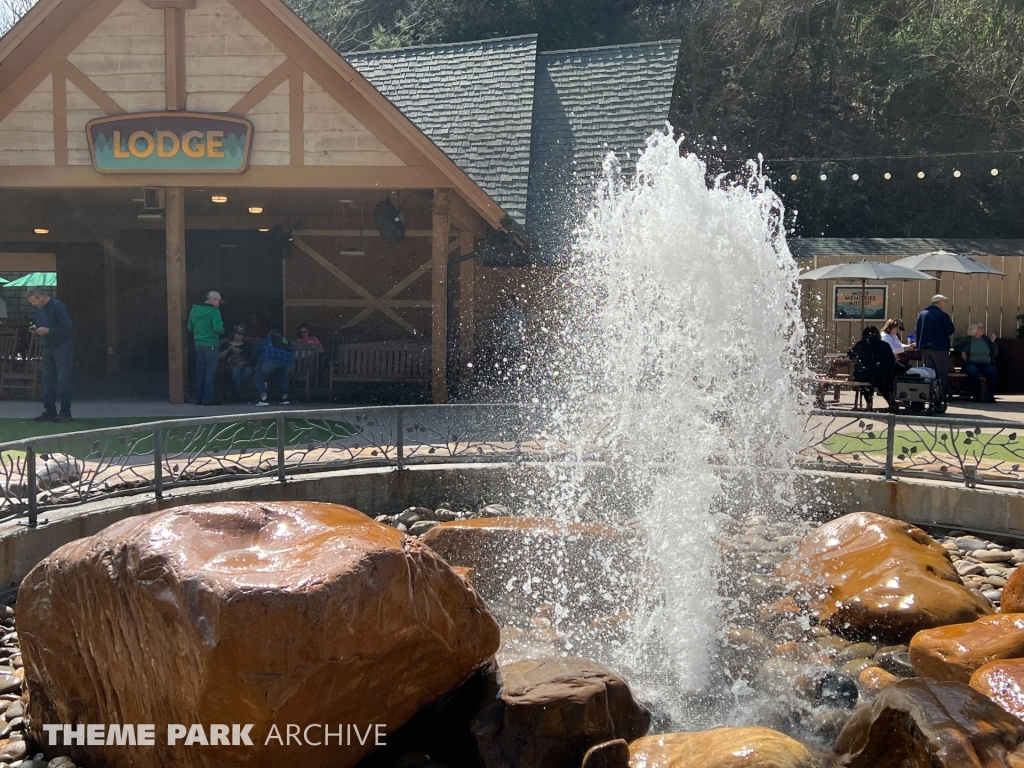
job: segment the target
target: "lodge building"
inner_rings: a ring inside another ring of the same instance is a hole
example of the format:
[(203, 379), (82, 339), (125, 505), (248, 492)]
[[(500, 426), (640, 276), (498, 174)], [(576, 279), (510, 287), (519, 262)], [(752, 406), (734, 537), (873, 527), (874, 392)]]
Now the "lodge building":
[[(187, 311), (212, 289), (223, 293), (229, 322), (281, 324), (292, 337), (299, 322), (309, 323), (325, 343), (416, 342), (430, 347), (430, 397), (443, 403), (471, 369), (482, 328), (500, 311), (502, 294), (533, 292), (556, 262), (580, 207), (579, 190), (588, 188), (607, 149), (633, 153), (668, 117), (679, 46), (677, 41), (542, 53), (534, 36), (340, 55), (277, 0), (41, 0), (0, 41), (0, 275), (52, 270), (75, 322), (76, 372), (113, 375), (129, 370), (166, 375), (171, 402), (183, 402), (189, 393)], [(387, 231), (387, 211), (400, 212), (403, 232)]]

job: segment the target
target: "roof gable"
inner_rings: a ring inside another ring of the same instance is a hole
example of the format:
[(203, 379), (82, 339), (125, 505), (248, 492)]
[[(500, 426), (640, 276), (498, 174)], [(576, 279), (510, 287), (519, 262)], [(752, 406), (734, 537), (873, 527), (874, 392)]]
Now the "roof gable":
[(537, 55), (537, 35), (499, 39), (346, 54), (345, 58), (460, 166), (516, 221), (523, 225), (526, 215), (535, 70)]

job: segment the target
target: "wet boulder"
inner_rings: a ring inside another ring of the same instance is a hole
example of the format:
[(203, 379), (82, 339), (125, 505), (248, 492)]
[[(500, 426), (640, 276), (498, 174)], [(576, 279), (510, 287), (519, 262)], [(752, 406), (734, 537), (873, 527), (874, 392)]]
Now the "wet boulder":
[(871, 705), (858, 710), (840, 733), (834, 746), (838, 764), (846, 768), (1017, 768), (1024, 763), (1024, 722), (1006, 712), (994, 702), (963, 683), (943, 683), (917, 678), (896, 682), (881, 690)]
[(976, 670), (991, 661), (1024, 657), (1024, 613), (987, 616), (973, 622), (946, 626), (922, 631), (915, 635), (909, 646), (909, 656), (917, 675), (940, 681), (968, 683)]
[(1012, 715), (1024, 719), (1024, 658), (1000, 660), (988, 663), (976, 670), (971, 677), (970, 686), (991, 699)]
[[(498, 649), (499, 628), (479, 596), (430, 549), (350, 508), (326, 503), (236, 503), (185, 506), (128, 520), (58, 549), (29, 573), (20, 589), (18, 621), (29, 700), (30, 736), (46, 744), (42, 723), (150, 723), (159, 735), (155, 746), (79, 746), (59, 748), (79, 764), (142, 768), (182, 765), (204, 768), (277, 764), (284, 760), (310, 768), (352, 766), (375, 748), (376, 737), (337, 748), (265, 740), (277, 725), (283, 737), (285, 724), (360, 724), (381, 724), (385, 733), (396, 730), (426, 704), (464, 682)], [(167, 745), (167, 724), (251, 724), (252, 746)]]
[(1013, 570), (1002, 589), (1000, 605), (1001, 609), (1004, 613), (1024, 613), (1024, 567), (1018, 567)]
[(777, 574), (787, 582), (794, 599), (831, 630), (848, 637), (875, 637), (892, 642), (906, 642), (920, 630), (949, 624), (967, 622), (994, 613), (991, 604), (964, 586), (945, 549), (915, 526), (872, 513), (857, 512), (827, 523), (806, 536), (794, 554), (780, 564)]
[(768, 728), (754, 726), (750, 727), (726, 727), (696, 732), (671, 733), (647, 736), (630, 743), (630, 768), (821, 768), (827, 764), (826, 759), (797, 740)]
[(543, 658), (512, 663), (500, 668), (500, 688), (470, 724), (485, 768), (563, 768), (577, 768), (590, 748), (602, 743), (619, 739), (630, 741), (646, 733), (650, 724), (650, 714), (633, 696), (626, 682), (611, 670), (593, 661), (577, 658)]

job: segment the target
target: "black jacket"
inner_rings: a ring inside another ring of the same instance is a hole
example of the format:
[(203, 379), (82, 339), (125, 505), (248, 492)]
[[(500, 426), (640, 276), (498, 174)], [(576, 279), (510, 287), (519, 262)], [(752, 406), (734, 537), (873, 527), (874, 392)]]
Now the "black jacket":
[(899, 367), (892, 349), (887, 343), (879, 339), (870, 341), (862, 339), (849, 351), (848, 356), (855, 361), (854, 372), (854, 378), (858, 381), (874, 383), (883, 382), (888, 386), (899, 373)]

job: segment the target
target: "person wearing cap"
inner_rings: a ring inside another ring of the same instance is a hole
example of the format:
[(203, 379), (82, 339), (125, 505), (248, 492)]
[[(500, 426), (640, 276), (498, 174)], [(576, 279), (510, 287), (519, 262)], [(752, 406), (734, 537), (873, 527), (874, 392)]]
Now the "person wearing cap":
[(221, 295), (216, 291), (209, 291), (204, 304), (197, 304), (192, 307), (188, 320), (188, 329), (193, 335), (196, 352), (197, 368), (195, 400), (196, 405), (211, 405), (213, 400), (214, 382), (218, 361), (218, 348), (220, 341), (220, 336), (224, 331), (224, 325), (219, 307), (223, 303)]
[(955, 327), (950, 317), (945, 311), (947, 297), (937, 293), (931, 300), (931, 304), (919, 313), (915, 329), (916, 342), (922, 353), (924, 365), (935, 370), (937, 379), (941, 382), (944, 395), (949, 396), (948, 378), (950, 363), (951, 336), (955, 331)]
[(231, 379), (232, 393), (235, 399), (240, 399), (242, 386), (253, 374), (253, 369), (250, 363), (253, 351), (252, 345), (245, 340), (245, 326), (237, 325), (232, 330), (232, 338), (223, 342), (220, 347), (219, 359), (224, 362), (230, 373)]

